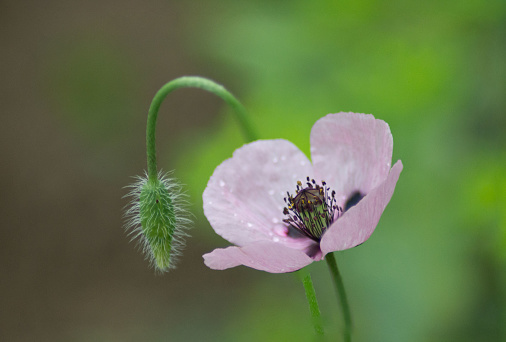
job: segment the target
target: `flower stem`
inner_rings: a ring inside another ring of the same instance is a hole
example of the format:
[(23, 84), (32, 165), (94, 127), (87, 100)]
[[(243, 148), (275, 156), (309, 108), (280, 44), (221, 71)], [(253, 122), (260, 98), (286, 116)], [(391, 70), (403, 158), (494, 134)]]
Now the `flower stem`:
[(157, 169), (155, 139), (156, 122), (160, 106), (166, 96), (174, 90), (181, 88), (199, 88), (210, 92), (220, 97), (233, 108), (242, 130), (244, 136), (247, 141), (251, 141), (255, 140), (257, 136), (247, 116), (244, 108), (236, 98), (222, 86), (208, 79), (195, 76), (189, 76), (185, 77), (181, 77), (167, 83), (161, 87), (154, 97), (149, 108), (146, 132), (148, 175), (150, 180), (155, 180), (157, 177)]
[(312, 281), (310, 273), (304, 274), (304, 271), (300, 270), (297, 274), (298, 278), (302, 281), (304, 287), (307, 300), (309, 305), (311, 317), (315, 332), (319, 338), (322, 338), (324, 334), (323, 326), (321, 321), (320, 310), (318, 304), (314, 287)]
[(336, 261), (335, 257), (333, 253), (328, 253), (325, 257), (328, 266), (333, 279), (334, 283), (336, 287), (336, 291), (341, 305), (343, 317), (345, 325), (343, 333), (344, 339), (345, 342), (351, 342), (351, 317), (350, 310), (344, 286)]

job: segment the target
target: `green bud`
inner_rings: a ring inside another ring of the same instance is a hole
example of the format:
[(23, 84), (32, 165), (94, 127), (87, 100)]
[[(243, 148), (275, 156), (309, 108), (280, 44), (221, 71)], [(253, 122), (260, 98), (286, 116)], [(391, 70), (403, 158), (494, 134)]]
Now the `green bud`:
[(138, 238), (147, 257), (158, 271), (164, 272), (174, 267), (184, 245), (185, 230), (190, 221), (187, 212), (184, 208), (186, 203), (184, 199), (185, 195), (181, 193), (181, 187), (172, 179), (159, 173), (156, 179), (150, 180), (146, 177), (139, 177), (137, 182), (131, 186), (132, 190), (129, 195), (133, 198), (130, 209), (125, 213), (128, 218), (126, 227), (134, 235), (133, 239)]

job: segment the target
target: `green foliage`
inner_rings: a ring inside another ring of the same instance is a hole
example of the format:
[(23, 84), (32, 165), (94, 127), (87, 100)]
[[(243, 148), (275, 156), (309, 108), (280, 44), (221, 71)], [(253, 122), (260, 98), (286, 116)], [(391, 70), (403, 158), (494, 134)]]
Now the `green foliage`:
[[(481, 340), (499, 341), (506, 336), (503, 326), (506, 315), (506, 202), (504, 178), (506, 171), (506, 115), (506, 78), (504, 27), (506, 20), (506, 1), (432, 1), (420, 3), (397, 1), (369, 1), (304, 1), (256, 2), (213, 1), (213, 9), (207, 8), (194, 18), (200, 23), (195, 36), (189, 37), (188, 44), (205, 62), (212, 61), (241, 80), (244, 90), (228, 88), (238, 95), (252, 116), (262, 138), (287, 138), (309, 155), (309, 133), (314, 121), (330, 112), (349, 111), (371, 113), (389, 123), (394, 137), (394, 161), (401, 158), (405, 166), (394, 196), (371, 239), (362, 246), (342, 254), (343, 279), (350, 289), (349, 295), (357, 329), (356, 340), (414, 341)], [(231, 116), (222, 115), (223, 124), (212, 132), (202, 134), (179, 152), (178, 172), (184, 174), (193, 198), (199, 199), (212, 170), (242, 144)], [(329, 280), (314, 274), (315, 284)], [(316, 292), (323, 298), (333, 297), (333, 293)], [(195, 200), (197, 215), (202, 202)], [(245, 321), (252, 317), (245, 312)]]

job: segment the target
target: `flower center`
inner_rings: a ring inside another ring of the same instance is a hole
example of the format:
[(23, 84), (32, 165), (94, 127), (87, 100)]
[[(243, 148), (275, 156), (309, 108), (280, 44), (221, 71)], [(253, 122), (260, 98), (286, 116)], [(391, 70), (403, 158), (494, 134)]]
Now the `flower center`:
[(343, 209), (336, 204), (335, 191), (330, 192), (330, 188), (326, 186), (326, 182), (322, 181), (321, 185), (317, 184), (314, 179), (310, 180), (307, 176), (307, 186), (303, 187), (301, 180), (297, 182), (296, 195), (294, 198), (288, 191), (287, 196), (284, 200), (287, 205), (282, 212), (289, 217), (283, 220), (283, 221), (299, 231), (304, 235), (318, 242), (320, 241), (321, 237), (329, 226), (342, 214)]

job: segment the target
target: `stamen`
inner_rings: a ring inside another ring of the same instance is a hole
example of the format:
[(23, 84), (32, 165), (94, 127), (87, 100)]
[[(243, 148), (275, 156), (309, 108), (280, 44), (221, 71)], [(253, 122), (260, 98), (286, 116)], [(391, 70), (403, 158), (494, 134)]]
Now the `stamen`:
[(283, 221), (299, 231), (303, 234), (312, 239), (319, 242), (328, 227), (342, 214), (343, 210), (336, 204), (335, 191), (329, 195), (330, 188), (326, 187), (326, 182), (322, 181), (321, 186), (313, 179), (307, 178), (307, 187), (302, 188), (302, 181), (297, 181), (296, 194), (295, 198), (287, 192), (288, 197), (284, 199), (287, 204), (282, 213), (289, 217), (283, 220)]

